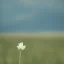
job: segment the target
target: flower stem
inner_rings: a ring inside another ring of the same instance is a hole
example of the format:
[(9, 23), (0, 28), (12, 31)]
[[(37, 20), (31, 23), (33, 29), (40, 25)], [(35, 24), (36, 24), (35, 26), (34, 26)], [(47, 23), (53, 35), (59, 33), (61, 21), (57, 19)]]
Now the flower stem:
[(20, 49), (19, 58), (19, 64), (22, 62), (20, 61), (21, 59), (21, 51)]

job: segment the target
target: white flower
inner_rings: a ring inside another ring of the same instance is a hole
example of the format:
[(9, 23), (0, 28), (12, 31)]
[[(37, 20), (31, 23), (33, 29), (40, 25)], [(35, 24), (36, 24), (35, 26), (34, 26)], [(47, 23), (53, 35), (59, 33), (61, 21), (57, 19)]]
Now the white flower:
[(24, 46), (22, 41), (20, 44), (19, 42), (17, 48), (20, 50), (24, 50), (26, 48), (25, 44)]

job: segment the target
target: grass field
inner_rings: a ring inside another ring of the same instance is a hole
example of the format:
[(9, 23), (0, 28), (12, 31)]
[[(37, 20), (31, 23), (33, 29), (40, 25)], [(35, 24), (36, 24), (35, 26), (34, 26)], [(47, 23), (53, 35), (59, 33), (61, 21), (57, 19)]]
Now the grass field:
[(30, 36), (30, 37), (23, 35), (0, 35), (0, 64), (20, 64), (17, 62), (19, 62), (18, 58), (19, 60), (19, 52), (16, 46), (17, 46), (18, 43), (23, 41), (24, 43), (25, 46), (26, 44), (26, 48), (23, 52), (22, 50), (21, 64), (64, 64), (64, 36), (60, 37), (61, 36), (56, 37), (58, 36), (53, 37), (53, 36), (48, 37), (40, 36), (42, 37), (35, 36), (37, 37), (33, 36), (35, 37), (31, 36), (33, 37)]

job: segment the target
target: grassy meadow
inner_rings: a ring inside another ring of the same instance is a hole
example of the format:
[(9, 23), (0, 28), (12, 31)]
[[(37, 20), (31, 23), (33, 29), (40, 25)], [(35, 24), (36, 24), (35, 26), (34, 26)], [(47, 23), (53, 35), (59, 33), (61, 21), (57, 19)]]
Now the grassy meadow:
[(28, 36), (30, 35), (22, 35), (18, 34), (20, 35), (10, 34), (11, 35), (7, 34), (7, 35), (2, 34), (4, 35), (0, 34), (0, 64), (19, 64), (19, 59), (18, 61), (19, 57), (19, 51), (16, 46), (17, 46), (18, 43), (23, 42), (24, 42), (24, 45), (26, 45), (26, 48), (23, 52), (22, 50), (21, 64), (64, 64), (64, 36), (48, 36), (50, 37), (46, 36), (46, 37), (41, 35), (41, 38), (40, 36), (36, 36), (36, 38), (34, 35)]

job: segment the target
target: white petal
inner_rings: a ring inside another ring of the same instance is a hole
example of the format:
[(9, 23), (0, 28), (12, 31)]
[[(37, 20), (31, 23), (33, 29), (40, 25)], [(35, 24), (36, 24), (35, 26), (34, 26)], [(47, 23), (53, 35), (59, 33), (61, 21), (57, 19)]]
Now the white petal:
[(24, 50), (26, 47), (27, 46), (24, 46), (20, 49)]
[(20, 47), (18, 46), (17, 47), (20, 51)]
[(23, 45), (23, 42), (20, 43), (19, 42), (17, 47), (20, 51), (20, 49), (23, 50), (27, 47)]
[(19, 45), (23, 46), (23, 42), (22, 41)]

